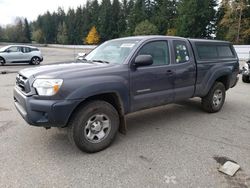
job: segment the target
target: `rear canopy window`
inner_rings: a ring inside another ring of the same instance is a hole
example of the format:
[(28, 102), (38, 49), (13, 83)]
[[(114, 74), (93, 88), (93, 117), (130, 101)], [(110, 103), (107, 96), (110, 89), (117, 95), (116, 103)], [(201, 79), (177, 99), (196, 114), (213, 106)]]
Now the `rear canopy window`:
[(211, 44), (197, 44), (196, 46), (199, 58), (202, 59), (215, 59), (226, 58), (230, 58), (234, 57), (234, 55), (230, 46), (229, 45)]

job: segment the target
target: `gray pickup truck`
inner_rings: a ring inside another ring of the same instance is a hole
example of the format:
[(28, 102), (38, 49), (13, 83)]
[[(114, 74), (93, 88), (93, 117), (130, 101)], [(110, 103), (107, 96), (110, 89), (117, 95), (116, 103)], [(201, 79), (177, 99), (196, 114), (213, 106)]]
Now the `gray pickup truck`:
[(235, 86), (238, 80), (239, 64), (237, 56), (231, 43), (224, 41), (189, 39), (177, 37), (157, 36), (137, 36), (108, 41), (99, 46), (87, 55), (81, 62), (64, 64), (43, 66), (21, 70), (16, 77), (16, 85), (14, 89), (14, 103), (21, 116), (31, 125), (48, 128), (57, 127), (67, 128), (70, 140), (81, 150), (87, 152), (96, 152), (104, 149), (112, 143), (118, 130), (124, 133), (126, 132), (126, 115), (133, 112), (200, 96), (203, 109), (210, 113), (218, 112), (223, 106), (227, 90)]

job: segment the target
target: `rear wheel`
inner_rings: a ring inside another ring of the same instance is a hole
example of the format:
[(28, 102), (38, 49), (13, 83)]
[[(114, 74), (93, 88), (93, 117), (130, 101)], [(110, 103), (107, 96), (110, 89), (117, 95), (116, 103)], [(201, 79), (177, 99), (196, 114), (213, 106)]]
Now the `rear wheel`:
[(202, 106), (204, 110), (210, 113), (214, 113), (220, 111), (224, 103), (226, 95), (225, 88), (224, 84), (220, 82), (215, 82), (215, 83), (206, 96), (202, 98)]
[(242, 81), (246, 83), (250, 83), (250, 77), (246, 75), (242, 75)]
[(30, 62), (30, 64), (35, 65), (39, 65), (41, 61), (39, 57), (33, 57)]
[(5, 65), (5, 61), (1, 56), (0, 58), (0, 63), (1, 65)]
[(114, 107), (110, 104), (104, 101), (94, 101), (85, 105), (76, 112), (70, 120), (68, 127), (68, 134), (70, 141), (74, 144), (81, 150), (85, 152), (91, 153), (100, 151), (106, 148), (111, 144), (114, 139), (119, 127), (119, 117), (118, 113)]

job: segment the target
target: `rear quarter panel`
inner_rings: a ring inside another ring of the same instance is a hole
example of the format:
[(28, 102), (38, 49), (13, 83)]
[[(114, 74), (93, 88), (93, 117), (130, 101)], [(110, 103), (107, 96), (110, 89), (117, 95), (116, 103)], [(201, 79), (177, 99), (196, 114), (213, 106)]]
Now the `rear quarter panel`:
[(196, 91), (195, 96), (201, 96), (201, 97), (206, 95), (214, 83), (217, 79), (223, 76), (226, 76), (228, 81), (227, 84), (229, 84), (225, 87), (229, 88), (232, 86), (233, 80), (235, 80), (237, 76), (238, 72), (238, 68), (239, 64), (238, 65), (238, 60), (220, 60), (219, 62), (217, 61), (198, 61), (197, 64), (197, 76)]
[(229, 58), (225, 58), (206, 60), (200, 59), (195, 45), (195, 42), (191, 41), (191, 42), (196, 60), (197, 71), (195, 96), (202, 97), (206, 95), (215, 82), (215, 81), (221, 77), (227, 77), (226, 89), (227, 89), (231, 88), (234, 84), (237, 78), (237, 76), (239, 72), (239, 61), (236, 53), (233, 47), (230, 43), (225, 42), (220, 44), (229, 44), (234, 55), (234, 57)]

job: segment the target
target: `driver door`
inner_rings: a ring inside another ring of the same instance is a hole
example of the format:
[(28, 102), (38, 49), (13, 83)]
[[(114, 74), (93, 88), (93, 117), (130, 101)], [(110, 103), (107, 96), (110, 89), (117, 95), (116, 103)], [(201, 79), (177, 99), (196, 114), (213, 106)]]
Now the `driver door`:
[(161, 40), (159, 41), (155, 41), (149, 42), (143, 45), (135, 57), (135, 58), (139, 55), (151, 55), (153, 59), (153, 65), (147, 66), (137, 67), (135, 70), (131, 68), (130, 81), (130, 86), (131, 110), (135, 111), (165, 104), (172, 102), (174, 99), (174, 68), (170, 63), (170, 55), (168, 41)]
[(6, 53), (5, 58), (7, 62), (14, 62), (21, 61), (22, 59), (23, 54), (21, 50), (21, 47), (17, 46), (13, 46), (9, 48), (6, 50)]

